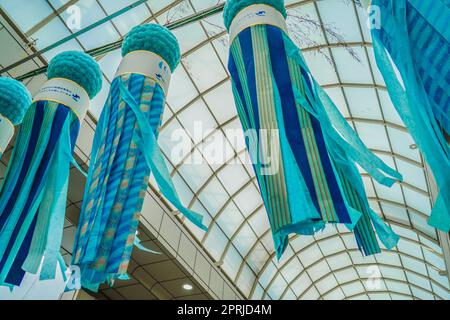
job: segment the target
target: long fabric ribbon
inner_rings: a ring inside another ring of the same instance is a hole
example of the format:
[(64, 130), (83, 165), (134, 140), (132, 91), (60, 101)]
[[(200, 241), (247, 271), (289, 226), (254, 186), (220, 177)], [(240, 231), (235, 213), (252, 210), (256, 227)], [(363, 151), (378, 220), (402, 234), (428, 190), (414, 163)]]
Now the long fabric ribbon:
[[(137, 133), (136, 119), (132, 111), (120, 97), (119, 83), (117, 77), (111, 87), (111, 91), (98, 123), (95, 135), (91, 158), (91, 164), (88, 176), (83, 204), (80, 216), (80, 222), (75, 241), (72, 264), (81, 267), (81, 283), (83, 287), (96, 291), (102, 282), (111, 282), (125, 275), (139, 221), (139, 214), (147, 188), (149, 173), (145, 166), (145, 160), (139, 151), (135, 142)], [(146, 80), (144, 76), (132, 75), (126, 77), (132, 94), (141, 102), (141, 106), (147, 110), (146, 118), (153, 117), (152, 112), (160, 112), (163, 100), (155, 100), (153, 96), (155, 87), (153, 82)]]
[(324, 129), (329, 138), (333, 139), (337, 144), (342, 146), (345, 150), (346, 154), (350, 156), (352, 160), (359, 164), (373, 177), (381, 184), (390, 187), (397, 181), (402, 180), (402, 176), (396, 171), (388, 166), (367, 148), (339, 111), (336, 106), (322, 88), (311, 75), (302, 56), (300, 51), (288, 36), (283, 35), (287, 50), (287, 54), (296, 61), (304, 73), (308, 75), (305, 82), (310, 82), (304, 85), (306, 96), (300, 94), (299, 88), (293, 88), (296, 98), (301, 106), (305, 108), (322, 123), (326, 124)]
[(203, 230), (207, 230), (207, 227), (202, 224), (202, 216), (190, 210), (183, 205), (174, 186), (155, 136), (147, 121), (145, 121), (145, 116), (140, 109), (136, 101), (124, 85), (122, 81), (119, 81), (119, 86), (122, 96), (122, 98), (133, 111), (136, 117), (140, 130), (141, 135), (138, 140), (138, 147), (144, 155), (148, 166), (151, 170), (162, 194), (184, 215), (197, 226)]

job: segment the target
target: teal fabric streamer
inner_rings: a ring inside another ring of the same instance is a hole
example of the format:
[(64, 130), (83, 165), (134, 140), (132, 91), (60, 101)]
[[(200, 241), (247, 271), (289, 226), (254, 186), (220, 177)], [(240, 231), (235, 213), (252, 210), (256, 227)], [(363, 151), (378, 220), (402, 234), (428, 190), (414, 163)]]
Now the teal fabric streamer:
[[(47, 95), (33, 103), (28, 110), (16, 139), (16, 144), (6, 172), (5, 178), (0, 188), (0, 285), (19, 286), (26, 272), (36, 274), (42, 262), (41, 279), (54, 279), (58, 264), (64, 271), (65, 267), (60, 252), (65, 213), (70, 165), (73, 151), (80, 128), (80, 119), (69, 103), (53, 101), (51, 96), (59, 92), (66, 94), (72, 89), (65, 87), (61, 84), (45, 88)], [(80, 88), (70, 96), (75, 102), (77, 93), (83, 94), (82, 89), (86, 91), (86, 99), (96, 96), (101, 86), (101, 75), (99, 67), (91, 57), (81, 52), (66, 52), (58, 55), (49, 63), (48, 79), (62, 78), (77, 84)]]
[(438, 192), (437, 199), (430, 216), (428, 224), (445, 232), (450, 232), (450, 150), (446, 137), (450, 131), (450, 65), (448, 57), (450, 53), (450, 8), (447, 1), (439, 0), (432, 1), (404, 0), (391, 1), (381, 0), (372, 0), (372, 8), (379, 9), (380, 28), (374, 27), (372, 31), (373, 45), (377, 64), (386, 83), (388, 92), (394, 105), (430, 167), (437, 184)]
[[(313, 115), (321, 121), (328, 124), (325, 128), (326, 135), (338, 145), (345, 149), (346, 154), (370, 174), (379, 183), (389, 187), (393, 185), (395, 182), (403, 180), (401, 174), (388, 166), (379, 158), (369, 150), (367, 148), (342, 115), (329, 97), (315, 80), (311, 77), (314, 86), (313, 91), (306, 86), (307, 100), (300, 94), (298, 88), (293, 88), (297, 101)], [(287, 54), (299, 64), (303, 69), (307, 70), (307, 66), (299, 50), (288, 36), (284, 36), (285, 42), (287, 46)]]
[[(313, 91), (307, 89), (307, 100), (299, 93), (299, 89), (294, 87), (294, 93), (298, 102), (323, 123), (329, 124), (324, 126), (326, 134), (331, 141), (328, 142), (329, 146), (333, 146), (330, 151), (334, 156), (336, 166), (340, 161), (343, 166), (342, 159), (351, 159), (357, 163), (371, 175), (377, 182), (388, 187), (392, 186), (395, 182), (403, 180), (402, 175), (388, 166), (379, 158), (374, 153), (370, 152), (350, 126), (329, 97), (315, 80), (311, 76), (311, 79), (314, 84)], [(370, 213), (367, 217), (372, 223), (378, 236), (383, 244), (389, 249), (394, 248), (400, 239), (389, 226), (383, 222), (377, 214), (369, 207), (363, 184), (355, 166), (350, 167), (346, 162), (345, 164), (347, 174), (345, 178), (349, 180), (364, 203), (361, 211)], [(285, 43), (287, 43), (287, 52), (303, 69), (307, 70), (307, 67), (299, 50), (287, 36), (285, 36)], [(359, 211), (347, 204), (353, 223), (346, 225), (352, 231), (356, 228), (363, 214)], [(320, 101), (321, 105), (308, 103), (311, 101)], [(380, 252), (379, 249), (375, 249), (376, 252)]]

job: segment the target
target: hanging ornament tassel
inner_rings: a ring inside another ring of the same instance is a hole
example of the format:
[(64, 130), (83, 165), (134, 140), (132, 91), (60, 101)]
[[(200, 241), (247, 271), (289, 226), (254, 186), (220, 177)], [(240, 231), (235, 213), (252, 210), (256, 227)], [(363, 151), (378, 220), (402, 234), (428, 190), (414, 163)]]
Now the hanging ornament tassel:
[(22, 122), (23, 118), (31, 103), (31, 96), (27, 88), (20, 82), (10, 78), (0, 77), (0, 160), (14, 134), (14, 126), (18, 125)]
[(54, 278), (58, 263), (65, 269), (60, 250), (64, 221), (69, 173), (72, 154), (81, 124), (89, 106), (89, 102), (100, 90), (102, 81), (100, 69), (96, 62), (89, 56), (81, 52), (65, 52), (56, 56), (50, 63), (48, 69), (48, 81), (44, 84), (36, 95), (31, 106), (26, 114), (18, 135), (12, 157), (9, 163), (6, 176), (0, 191), (0, 284), (19, 286), (26, 272), (36, 274), (42, 263), (40, 276), (42, 280)]
[[(252, 0), (246, 1), (228, 0), (224, 10), (224, 20), (230, 34), (230, 54), (229, 67), (238, 114), (247, 137), (247, 144), (268, 215), (273, 234), (276, 254), (279, 258), (287, 247), (289, 233), (311, 235), (324, 228), (326, 223), (342, 223), (357, 231), (358, 245), (367, 254), (380, 252), (372, 226), (373, 220), (359, 174), (356, 167), (356, 162), (382, 184), (389, 186), (402, 177), (369, 151), (344, 119), (330, 99), (313, 78), (303, 59), (300, 51), (287, 35), (286, 12), (283, 0)], [(267, 171), (267, 164), (276, 165)], [(281, 155), (279, 161), (275, 160), (277, 154)]]
[(446, 232), (450, 232), (450, 149), (449, 145), (450, 125), (450, 65), (449, 61), (450, 47), (450, 9), (448, 0), (425, 1), (421, 0), (399, 0), (393, 1), (373, 0), (370, 9), (370, 17), (374, 51), (377, 63), (386, 83), (388, 92), (395, 107), (428, 163), (435, 179), (439, 193), (428, 222), (432, 226)]
[(96, 129), (90, 166), (74, 249), (73, 264), (81, 267), (81, 286), (96, 292), (99, 284), (125, 278), (139, 222), (139, 218), (148, 185), (150, 174), (153, 174), (161, 192), (176, 208), (195, 224), (204, 229), (201, 216), (185, 208), (178, 197), (163, 157), (157, 143), (158, 130), (161, 124), (166, 95), (169, 85), (171, 73), (179, 63), (180, 53), (177, 40), (169, 30), (156, 24), (149, 24), (133, 28), (126, 37), (122, 49), (123, 58), (111, 86), (110, 93)]

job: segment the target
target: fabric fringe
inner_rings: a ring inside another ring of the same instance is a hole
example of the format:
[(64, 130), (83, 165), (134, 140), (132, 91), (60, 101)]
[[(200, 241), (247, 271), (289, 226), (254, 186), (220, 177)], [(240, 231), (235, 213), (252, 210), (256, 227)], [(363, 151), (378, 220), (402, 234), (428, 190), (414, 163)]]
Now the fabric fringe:
[[(229, 70), (232, 76), (232, 87), (239, 116), (244, 130), (277, 129), (280, 135), (271, 142), (279, 145), (281, 157), (279, 171), (274, 175), (261, 174), (261, 153), (271, 149), (269, 145), (261, 145), (260, 136), (249, 136), (247, 142), (273, 233), (276, 254), (280, 258), (287, 245), (289, 233), (311, 235), (323, 229), (326, 223), (343, 223), (354, 231), (359, 247), (364, 254), (369, 255), (381, 252), (375, 234), (375, 230), (383, 243), (392, 248), (399, 239), (370, 208), (356, 164), (358, 164), (380, 183), (389, 186), (402, 178), (400, 174), (389, 167), (366, 147), (340, 113), (335, 105), (313, 78), (304, 61), (300, 50), (284, 32), (274, 26), (253, 26), (241, 32), (231, 45)], [(302, 150), (296, 146), (303, 142), (306, 148)], [(294, 126), (298, 118), (299, 126)], [(313, 185), (308, 175), (312, 176)], [(301, 155), (305, 160), (299, 161)]]
[(79, 130), (79, 121), (75, 114), (65, 106), (51, 101), (40, 101), (33, 104), (28, 111), (18, 134), (15, 146), (0, 193), (0, 283), (19, 286), (26, 272), (36, 274), (44, 257), (44, 261), (41, 273), (41, 279), (53, 279), (60, 259), (60, 250), (67, 197), (67, 190), (71, 156)]
[(373, 0), (371, 4), (381, 9), (381, 28), (372, 28), (372, 35), (376, 61), (386, 83), (388, 92), (395, 107), (412, 136), (423, 154), (433, 173), (439, 192), (428, 223), (432, 226), (445, 232), (450, 232), (450, 148), (445, 136), (450, 130), (450, 65), (447, 60), (450, 50), (450, 29), (447, 24), (450, 19), (450, 10), (447, 1), (438, 0), (434, 1), (406, 0), (391, 1), (381, 0)]

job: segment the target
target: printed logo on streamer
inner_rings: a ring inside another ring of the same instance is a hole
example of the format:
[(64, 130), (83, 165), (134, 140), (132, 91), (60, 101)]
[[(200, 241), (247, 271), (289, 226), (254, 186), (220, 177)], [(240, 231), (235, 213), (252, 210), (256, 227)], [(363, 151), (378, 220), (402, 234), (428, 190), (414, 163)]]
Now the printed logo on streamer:
[(65, 105), (71, 109), (77, 116), (81, 123), (89, 107), (89, 97), (86, 91), (79, 85), (71, 80), (60, 78), (53, 78), (46, 81), (35, 95), (33, 101), (33, 102), (42, 101), (51, 101)]
[(274, 8), (268, 5), (260, 4), (255, 4), (247, 7), (240, 11), (234, 18), (231, 23), (229, 30), (229, 40), (231, 44), (236, 36), (241, 32), (247, 28), (251, 26), (268, 24), (279, 28), (286, 32), (287, 32), (287, 28), (286, 21), (283, 15), (278, 11)]
[(156, 75), (155, 73), (155, 77), (159, 80), (164, 82), (164, 80), (162, 76), (162, 75), (157, 73)]

